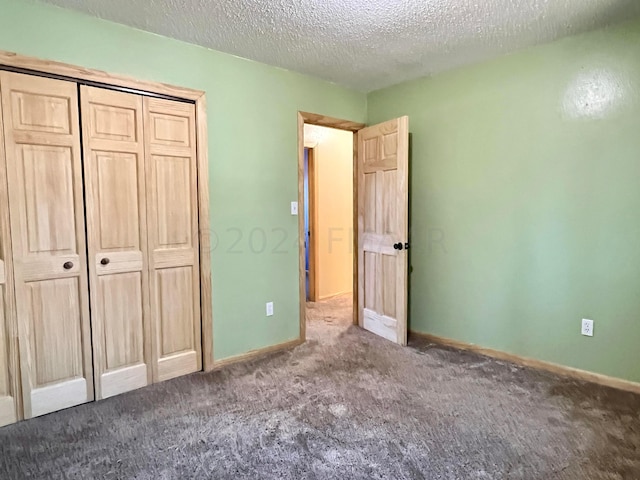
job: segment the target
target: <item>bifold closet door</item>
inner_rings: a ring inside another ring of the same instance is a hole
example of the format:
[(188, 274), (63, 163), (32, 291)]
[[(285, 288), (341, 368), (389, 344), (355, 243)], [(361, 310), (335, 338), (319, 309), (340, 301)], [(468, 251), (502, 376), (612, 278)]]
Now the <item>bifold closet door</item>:
[(144, 98), (145, 131), (145, 147), (147, 178), (147, 204), (151, 311), (154, 324), (154, 358), (155, 362), (154, 381), (161, 381), (201, 370), (201, 332), (198, 234), (195, 105), (163, 100)]
[(16, 302), (19, 336), (24, 416), (29, 418), (93, 400), (93, 384), (85, 238), (85, 233), (77, 87), (74, 83), (0, 71), (4, 126)]
[(147, 235), (142, 96), (83, 86), (81, 90), (87, 223), (95, 381), (97, 399), (104, 398), (148, 385), (152, 382), (147, 257)]
[[(19, 394), (17, 334), (17, 328), (15, 322), (15, 307), (14, 302), (11, 248), (6, 171), (6, 165), (4, 149), (4, 142), (2, 110), (0, 101), (0, 427), (17, 421), (19, 417)], [(3, 86), (0, 82), (0, 93)]]
[[(8, 292), (8, 287), (12, 281), (7, 279), (6, 270), (6, 262), (0, 259), (0, 427), (17, 421), (19, 417), (18, 414), (18, 387), (15, 376), (18, 370), (16, 336), (14, 335), (15, 325), (13, 321), (14, 317), (10, 308), (8, 308), (7, 302), (11, 298)], [(6, 207), (6, 203), (2, 202), (2, 207)]]

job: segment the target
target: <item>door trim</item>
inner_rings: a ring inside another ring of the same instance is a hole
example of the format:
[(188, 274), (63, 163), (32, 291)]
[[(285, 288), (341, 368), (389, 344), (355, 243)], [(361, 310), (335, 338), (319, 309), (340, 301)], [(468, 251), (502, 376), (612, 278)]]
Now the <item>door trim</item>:
[(155, 82), (135, 79), (131, 77), (109, 73), (100, 70), (81, 67), (69, 64), (26, 56), (0, 50), (0, 65), (21, 69), (31, 70), (35, 73), (41, 72), (57, 76), (67, 77), (67, 80), (78, 80), (116, 86), (137, 91), (133, 93), (142, 93), (147, 92), (196, 102), (205, 92), (197, 90)]
[[(357, 315), (358, 309), (358, 275), (357, 242), (357, 203), (358, 199), (357, 194), (357, 132), (366, 126), (365, 124), (307, 112), (299, 111), (297, 115), (298, 121), (298, 198), (299, 212), (304, 210), (304, 123), (308, 124), (339, 129), (353, 132), (353, 144), (354, 148), (353, 165), (353, 188), (354, 218), (353, 223), (354, 227), (353, 244), (353, 324), (358, 325)], [(300, 341), (304, 342), (306, 338), (306, 297), (305, 276), (304, 215), (298, 215), (299, 275), (300, 333)]]
[[(14, 418), (0, 417), (0, 426), (24, 419), (23, 408), (18, 335), (17, 308), (15, 300), (15, 287), (14, 282), (12, 245), (8, 198), (8, 189), (5, 150), (3, 112), (0, 112), (0, 236), (3, 240), (0, 252), (1, 257), (0, 266), (2, 277), (0, 284), (0, 289), (4, 290), (0, 305), (4, 310), (4, 322), (7, 350), (7, 366), (10, 376), (11, 397), (14, 405)], [(4, 327), (0, 323), (0, 328)]]
[(211, 261), (209, 183), (208, 137), (206, 96), (203, 92), (196, 100), (196, 142), (198, 205), (200, 272), (200, 296), (202, 348), (203, 371), (207, 372), (214, 370), (213, 333), (212, 280)]
[(196, 147), (198, 179), (198, 210), (200, 257), (200, 288), (203, 367), (203, 371), (211, 371), (214, 367), (212, 295), (210, 230), (209, 179), (207, 112), (206, 95), (204, 91), (170, 85), (158, 82), (139, 80), (131, 77), (109, 73), (102, 71), (49, 60), (45, 60), (0, 50), (0, 70), (2, 66), (18, 69), (30, 70), (36, 76), (39, 72), (55, 76), (65, 77), (70, 81), (82, 83), (92, 82), (108, 86), (115, 86), (122, 90), (133, 91), (138, 94), (148, 94), (172, 97), (176, 100), (182, 99), (196, 104)]

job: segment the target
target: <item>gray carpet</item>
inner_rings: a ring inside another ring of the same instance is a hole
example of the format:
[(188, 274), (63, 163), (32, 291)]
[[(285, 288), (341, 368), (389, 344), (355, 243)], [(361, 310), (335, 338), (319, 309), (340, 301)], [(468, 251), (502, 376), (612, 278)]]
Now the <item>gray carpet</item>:
[(349, 325), (349, 298), (310, 305), (308, 342), (297, 349), (208, 374), (197, 374), (0, 429), (0, 478), (133, 479), (243, 478), (248, 479), (543, 479), (640, 479), (640, 396), (574, 381), (418, 341), (403, 349)]

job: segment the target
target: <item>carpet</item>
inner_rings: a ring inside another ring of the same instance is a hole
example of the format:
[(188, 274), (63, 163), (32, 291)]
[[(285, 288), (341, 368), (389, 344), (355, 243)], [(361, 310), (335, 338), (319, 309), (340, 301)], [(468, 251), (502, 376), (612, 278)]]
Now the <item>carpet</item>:
[(101, 401), (37, 418), (0, 429), (0, 479), (275, 479), (500, 479), (555, 480), (640, 479), (640, 396), (564, 378), (415, 339), (405, 349), (350, 325), (350, 297), (309, 304), (308, 341), (297, 348), (205, 374), (201, 372)]

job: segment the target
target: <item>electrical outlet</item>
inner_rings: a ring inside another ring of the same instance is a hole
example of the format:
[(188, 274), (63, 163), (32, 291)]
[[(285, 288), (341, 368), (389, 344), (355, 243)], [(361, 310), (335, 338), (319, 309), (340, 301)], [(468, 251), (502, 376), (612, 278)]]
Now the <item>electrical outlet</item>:
[(266, 304), (266, 316), (273, 316), (274, 314), (274, 306), (273, 302), (269, 302), (267, 303)]
[(582, 326), (581, 331), (582, 335), (588, 336), (592, 337), (594, 333), (594, 321), (592, 320), (586, 319), (582, 319)]

